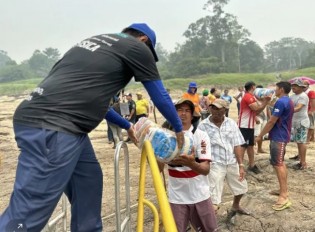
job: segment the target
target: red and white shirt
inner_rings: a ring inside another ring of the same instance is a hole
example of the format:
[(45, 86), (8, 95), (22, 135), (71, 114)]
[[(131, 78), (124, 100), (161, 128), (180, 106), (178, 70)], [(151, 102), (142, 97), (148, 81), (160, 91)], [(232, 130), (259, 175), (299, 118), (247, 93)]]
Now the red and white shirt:
[[(168, 181), (168, 194), (170, 203), (179, 204), (194, 204), (200, 202), (209, 198), (210, 196), (209, 184), (207, 176), (202, 175), (195, 172), (186, 166), (174, 167), (168, 165), (169, 176)], [(195, 150), (195, 156), (200, 160), (205, 160), (210, 162), (211, 158), (211, 148), (210, 139), (206, 132), (196, 129), (195, 134), (192, 133), (193, 127), (188, 130), (183, 132), (187, 135), (193, 139)]]
[(254, 129), (255, 122), (256, 112), (252, 110), (250, 110), (252, 109), (248, 106), (256, 102), (256, 99), (252, 93), (246, 92), (244, 96), (241, 101), (240, 106), (240, 111), (238, 123), (239, 128), (245, 128)]
[(309, 100), (308, 107), (308, 111), (312, 110), (311, 109), (311, 100), (314, 99), (315, 99), (315, 91), (310, 89), (308, 89), (304, 92), (308, 95)]

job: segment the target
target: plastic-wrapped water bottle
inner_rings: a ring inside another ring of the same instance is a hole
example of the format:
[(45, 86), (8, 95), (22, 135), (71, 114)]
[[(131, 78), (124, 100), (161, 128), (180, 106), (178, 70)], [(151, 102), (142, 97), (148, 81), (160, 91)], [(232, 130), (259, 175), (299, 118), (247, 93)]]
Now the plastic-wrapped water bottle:
[(166, 163), (170, 162), (173, 159), (178, 155), (181, 154), (191, 154), (193, 145), (193, 141), (190, 137), (186, 136), (184, 136), (184, 142), (183, 147), (179, 153), (177, 143), (176, 137), (173, 132), (166, 129), (158, 128), (150, 128), (149, 131), (147, 138), (151, 143), (156, 157), (159, 161)]
[(270, 97), (272, 99), (274, 97), (275, 91), (271, 89), (263, 88), (256, 88), (254, 91), (254, 96), (258, 99), (262, 99), (266, 97)]
[(185, 153), (186, 154), (191, 154), (192, 149), (193, 145), (193, 139), (185, 135), (184, 138), (184, 144), (182, 149), (179, 153), (178, 149), (176, 137), (173, 131), (172, 131), (158, 127), (158, 125), (146, 118), (141, 118), (135, 125), (136, 136), (139, 140), (138, 147), (142, 148), (144, 140), (148, 140), (151, 142), (156, 158), (160, 161), (166, 163), (170, 162), (173, 159), (179, 154)]

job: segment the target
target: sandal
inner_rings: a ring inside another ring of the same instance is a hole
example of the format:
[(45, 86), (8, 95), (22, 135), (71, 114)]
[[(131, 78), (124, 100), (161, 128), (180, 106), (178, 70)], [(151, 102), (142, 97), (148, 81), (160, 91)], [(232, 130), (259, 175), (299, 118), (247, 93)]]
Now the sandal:
[(307, 168), (307, 165), (303, 165), (300, 163), (298, 163), (294, 165), (293, 168), (295, 170), (303, 170)]
[(288, 158), (291, 160), (299, 160), (299, 155), (297, 155), (295, 156)]
[(292, 204), (290, 200), (288, 200), (283, 203), (277, 203), (273, 205), (272, 204), (272, 209), (276, 211), (280, 211), (290, 207)]

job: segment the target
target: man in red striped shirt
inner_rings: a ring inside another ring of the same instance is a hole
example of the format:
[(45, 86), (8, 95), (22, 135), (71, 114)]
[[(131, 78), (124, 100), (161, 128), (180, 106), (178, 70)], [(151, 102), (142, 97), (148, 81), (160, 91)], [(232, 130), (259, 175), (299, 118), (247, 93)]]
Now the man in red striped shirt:
[(255, 119), (256, 115), (263, 111), (270, 100), (270, 98), (265, 98), (261, 99), (260, 103), (258, 103), (253, 93), (257, 85), (252, 81), (250, 81), (245, 84), (245, 94), (241, 101), (240, 108), (240, 112), (239, 116), (238, 125), (243, 136), (245, 141), (245, 145), (242, 145), (243, 149), (243, 157), (246, 151), (247, 151), (249, 163), (248, 170), (253, 172), (256, 174), (262, 173), (261, 172), (255, 163), (254, 156), (255, 152), (254, 151), (254, 131)]

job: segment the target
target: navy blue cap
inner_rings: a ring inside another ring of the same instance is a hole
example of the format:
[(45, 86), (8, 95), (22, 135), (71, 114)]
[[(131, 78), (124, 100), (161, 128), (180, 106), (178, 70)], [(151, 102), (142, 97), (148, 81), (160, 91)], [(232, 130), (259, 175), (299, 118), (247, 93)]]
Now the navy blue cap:
[(150, 39), (152, 46), (150, 46), (151, 52), (153, 53), (156, 63), (158, 60), (158, 58), (155, 49), (156, 41), (156, 37), (155, 33), (147, 24), (143, 23), (133, 23), (128, 27), (126, 28), (131, 28), (139, 31), (143, 33)]

